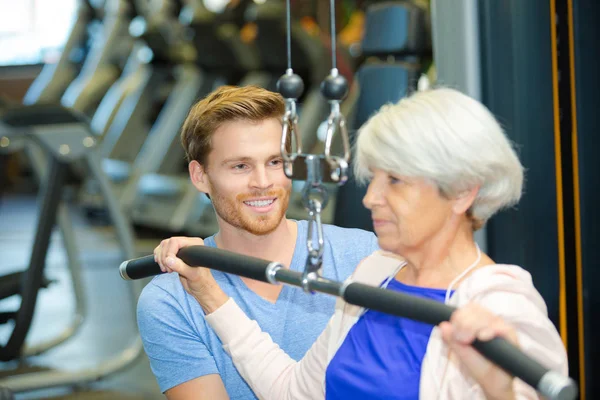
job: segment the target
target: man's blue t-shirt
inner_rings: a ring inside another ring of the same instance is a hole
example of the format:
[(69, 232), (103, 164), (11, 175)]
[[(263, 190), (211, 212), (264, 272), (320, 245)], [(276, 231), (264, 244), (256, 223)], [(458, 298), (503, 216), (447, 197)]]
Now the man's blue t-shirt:
[[(151, 367), (162, 392), (190, 380), (209, 374), (219, 374), (231, 399), (257, 399), (250, 388), (236, 370), (230, 358), (222, 348), (221, 342), (204, 320), (204, 314), (197, 301), (184, 290), (177, 274), (165, 274), (156, 277), (145, 287), (139, 299), (137, 311), (138, 326)], [(258, 322), (259, 326), (293, 359), (300, 360), (322, 332), (333, 313), (336, 297), (318, 293), (310, 295), (295, 287), (283, 286), (277, 301), (273, 304), (262, 298), (249, 289), (238, 276), (212, 270), (213, 276), (225, 293), (232, 297), (247, 315)], [(352, 273), (360, 261), (378, 249), (377, 239), (373, 233), (355, 229), (347, 229), (324, 224), (323, 276), (342, 282)], [(308, 253), (306, 245), (308, 221), (298, 221), (298, 235), (290, 270), (303, 271)], [(205, 239), (205, 246), (216, 247), (214, 237)]]

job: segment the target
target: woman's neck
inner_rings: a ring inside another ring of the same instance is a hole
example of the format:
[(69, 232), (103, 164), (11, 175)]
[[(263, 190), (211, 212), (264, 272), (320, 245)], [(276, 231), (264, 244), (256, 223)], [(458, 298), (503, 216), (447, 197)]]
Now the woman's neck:
[(454, 234), (438, 235), (417, 247), (403, 251), (403, 256), (408, 262), (398, 273), (395, 278), (401, 282), (410, 285), (445, 289), (458, 277), (469, 268), (471, 272), (481, 266), (494, 263), (486, 254), (479, 254), (479, 249), (473, 238), (473, 234), (469, 225), (464, 228), (456, 230)]

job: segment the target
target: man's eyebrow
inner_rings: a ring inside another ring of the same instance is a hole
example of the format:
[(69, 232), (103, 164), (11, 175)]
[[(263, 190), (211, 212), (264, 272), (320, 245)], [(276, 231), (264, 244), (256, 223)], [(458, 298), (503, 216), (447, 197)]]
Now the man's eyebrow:
[[(244, 156), (239, 156), (237, 157), (233, 156), (235, 157), (230, 157), (224, 160), (223, 160), (221, 164), (224, 165), (229, 163), (236, 162), (245, 163), (254, 161), (254, 159), (250, 157)], [(268, 160), (272, 160), (278, 158), (282, 158), (281, 153), (275, 153), (268, 157)]]
[(252, 158), (250, 157), (245, 157), (239, 156), (241, 157), (231, 157), (224, 160), (223, 160), (221, 164), (224, 165), (233, 162), (248, 162), (252, 161)]

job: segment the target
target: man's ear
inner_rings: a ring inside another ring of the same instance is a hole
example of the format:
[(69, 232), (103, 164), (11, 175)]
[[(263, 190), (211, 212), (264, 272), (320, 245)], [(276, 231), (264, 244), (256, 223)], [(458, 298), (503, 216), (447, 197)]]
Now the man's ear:
[(205, 169), (198, 161), (194, 160), (189, 163), (188, 167), (189, 173), (190, 178), (193, 184), (199, 191), (210, 195), (209, 190), (210, 187)]
[(478, 194), (480, 187), (476, 186), (471, 189), (461, 192), (454, 200), (453, 209), (454, 213), (459, 215), (461, 214), (465, 214), (471, 207)]

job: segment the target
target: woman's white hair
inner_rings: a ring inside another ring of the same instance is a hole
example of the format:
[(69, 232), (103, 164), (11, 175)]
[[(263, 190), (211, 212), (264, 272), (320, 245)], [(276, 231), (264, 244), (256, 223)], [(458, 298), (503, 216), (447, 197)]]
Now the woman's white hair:
[(415, 93), (393, 105), (385, 105), (363, 125), (358, 136), (356, 147), (355, 172), (357, 179), (363, 182), (370, 179), (372, 167), (402, 176), (424, 178), (434, 182), (444, 196), (451, 198), (475, 187), (480, 186), (478, 194), (470, 210), (470, 216), (481, 225), (500, 209), (516, 204), (521, 197), (523, 182), (523, 168), (510, 142), (494, 117), (481, 103), (456, 90), (447, 88), (438, 88)]

